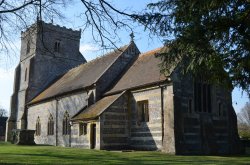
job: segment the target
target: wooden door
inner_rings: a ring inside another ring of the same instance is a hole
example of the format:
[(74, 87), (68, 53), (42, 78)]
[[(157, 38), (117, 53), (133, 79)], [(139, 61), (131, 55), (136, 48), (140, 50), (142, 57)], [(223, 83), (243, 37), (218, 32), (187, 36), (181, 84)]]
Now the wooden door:
[(96, 124), (91, 124), (91, 128), (90, 141), (90, 148), (93, 149), (96, 147)]

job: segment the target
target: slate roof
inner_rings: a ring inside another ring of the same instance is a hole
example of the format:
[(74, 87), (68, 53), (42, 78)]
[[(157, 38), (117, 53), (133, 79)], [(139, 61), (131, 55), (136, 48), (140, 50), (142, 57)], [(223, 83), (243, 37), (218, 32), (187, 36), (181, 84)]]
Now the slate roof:
[(129, 45), (126, 45), (114, 51), (100, 57), (89, 62), (80, 65), (70, 70), (57, 81), (45, 90), (32, 100), (29, 104), (31, 104), (39, 102), (60, 95), (79, 89), (82, 89), (90, 86), (97, 82), (98, 79), (102, 76), (106, 69), (110, 67), (121, 54), (127, 49)]
[(79, 114), (72, 118), (73, 121), (82, 120), (84, 121), (94, 119), (99, 116), (109, 107), (121, 96), (126, 92), (123, 92), (115, 95), (107, 96), (98, 101), (94, 104), (89, 107)]
[(161, 59), (156, 57), (156, 54), (163, 50), (161, 49), (163, 48), (159, 48), (152, 50), (145, 53), (141, 54), (138, 58), (133, 64), (121, 78), (106, 94), (110, 94), (120, 92), (125, 90), (134, 88), (155, 83), (165, 81), (166, 77), (162, 74), (160, 73), (160, 69), (159, 65), (161, 61), (159, 60)]

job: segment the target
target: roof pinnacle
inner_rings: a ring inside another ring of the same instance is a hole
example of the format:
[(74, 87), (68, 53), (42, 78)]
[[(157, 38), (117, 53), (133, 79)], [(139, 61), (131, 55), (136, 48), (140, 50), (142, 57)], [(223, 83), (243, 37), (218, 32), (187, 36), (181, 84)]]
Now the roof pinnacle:
[(134, 36), (135, 38), (133, 31), (130, 35), (131, 41), (132, 43), (134, 40)]

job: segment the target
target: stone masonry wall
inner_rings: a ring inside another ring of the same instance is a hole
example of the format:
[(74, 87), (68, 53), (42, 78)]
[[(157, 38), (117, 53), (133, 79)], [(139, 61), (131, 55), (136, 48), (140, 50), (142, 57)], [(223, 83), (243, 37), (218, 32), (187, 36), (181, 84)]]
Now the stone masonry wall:
[(122, 96), (117, 100), (108, 108), (105, 111), (100, 117), (101, 133), (101, 149), (120, 149), (118, 150), (127, 149), (128, 147), (128, 141), (129, 137), (128, 122), (127, 95), (123, 94), (125, 95)]
[[(162, 134), (162, 124), (161, 93), (161, 88), (158, 87), (154, 89), (146, 89), (142, 91), (132, 91), (132, 95), (130, 97), (131, 118), (130, 125), (130, 146), (132, 149), (145, 150), (161, 150), (162, 148), (162, 139), (163, 141)], [(144, 100), (148, 100), (149, 118), (149, 122), (138, 122), (138, 118), (137, 103), (138, 101), (142, 101)]]
[[(86, 92), (83, 92), (75, 94), (56, 100), (48, 101), (49, 102), (42, 103), (29, 107), (28, 112), (28, 129), (35, 130), (37, 118), (40, 117), (41, 127), (41, 135), (39, 136), (35, 136), (35, 140), (36, 144), (45, 144), (56, 145), (56, 143), (60, 146), (70, 146), (70, 140), (71, 142), (73, 138), (76, 141), (73, 145), (84, 145), (84, 141), (78, 140), (79, 136), (78, 131), (76, 131), (76, 125), (73, 125), (72, 130), (72, 136), (68, 135), (63, 135), (62, 130), (62, 126), (64, 115), (66, 111), (68, 112), (70, 117), (71, 117), (77, 113), (80, 109), (86, 105), (87, 105), (87, 94)], [(49, 115), (52, 114), (54, 121), (54, 135), (48, 135), (47, 131), (48, 131), (47, 125), (48, 123)], [(58, 136), (57, 141), (56, 138), (56, 133)], [(58, 124), (56, 127), (56, 123)], [(57, 118), (57, 123), (56, 121)], [(75, 144), (78, 143), (80, 144)]]
[[(232, 107), (231, 94), (228, 90), (222, 88), (215, 85), (211, 85), (211, 107), (210, 112), (203, 112), (195, 111), (194, 86), (194, 81), (191, 76), (185, 76), (181, 75), (176, 71), (172, 76), (173, 82), (174, 92), (174, 112), (175, 134), (176, 154), (227, 154), (236, 153), (238, 149), (234, 147), (237, 142), (237, 134), (236, 121), (234, 120), (236, 117), (235, 113)], [(219, 104), (221, 104), (221, 108), (219, 108)], [(218, 110), (221, 109), (221, 112)]]

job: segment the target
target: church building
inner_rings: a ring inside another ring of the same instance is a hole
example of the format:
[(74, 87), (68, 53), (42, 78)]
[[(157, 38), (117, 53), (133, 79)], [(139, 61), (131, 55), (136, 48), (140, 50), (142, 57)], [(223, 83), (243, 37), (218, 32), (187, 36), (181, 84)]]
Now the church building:
[(81, 32), (39, 21), (22, 33), (20, 64), (16, 68), (13, 94), (11, 100), (11, 113), (7, 123), (7, 140), (11, 139), (12, 130), (16, 129), (23, 130), (35, 130), (34, 138), (36, 144), (44, 144), (69, 147), (76, 147), (88, 149), (115, 150), (158, 150), (169, 153), (178, 154), (231, 154), (240, 152), (240, 145), (237, 130), (237, 120), (232, 104), (231, 91), (219, 86), (195, 80), (189, 75), (182, 75), (177, 64), (168, 75), (161, 74), (159, 66), (161, 61), (156, 55), (164, 50), (164, 47), (141, 53), (133, 40), (133, 36), (128, 44), (88, 62), (84, 58), (79, 51)]

